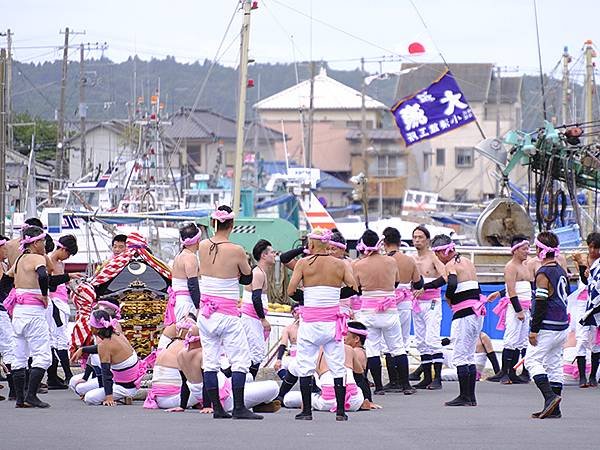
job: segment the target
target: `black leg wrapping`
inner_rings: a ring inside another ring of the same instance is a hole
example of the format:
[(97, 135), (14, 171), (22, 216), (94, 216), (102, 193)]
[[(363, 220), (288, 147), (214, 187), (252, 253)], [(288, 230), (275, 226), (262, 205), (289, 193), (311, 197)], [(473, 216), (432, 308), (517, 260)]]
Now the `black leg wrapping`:
[(377, 395), (383, 395), (384, 393), (382, 382), (382, 371), (381, 360), (379, 356), (369, 357), (367, 361), (367, 368), (371, 373), (375, 387), (374, 393)]
[(461, 365), (457, 367), (457, 371), (459, 383), (459, 395), (454, 399), (445, 403), (446, 406), (471, 406), (471, 400), (468, 394), (470, 389), (469, 384), (469, 365)]
[(306, 376), (304, 377), (300, 377), (300, 388), (302, 399), (302, 412), (294, 417), (298, 420), (312, 420), (312, 376)]
[(555, 394), (551, 387), (546, 374), (541, 374), (533, 377), (535, 383), (538, 388), (542, 394), (544, 398), (544, 409), (540, 412), (539, 417), (541, 419), (548, 417), (555, 409), (559, 404), (561, 400), (561, 397)]
[(295, 376), (288, 372), (282, 382), (277, 398), (280, 401), (283, 406), (284, 404), (284, 398), (287, 393), (290, 392), (298, 380), (298, 377)]
[(345, 404), (346, 388), (343, 384), (343, 377), (334, 378), (334, 388), (336, 400), (336, 421), (347, 421), (348, 417), (345, 413)]
[(26, 407), (30, 407), (47, 408), (51, 406), (47, 403), (43, 402), (37, 397), (37, 393), (38, 389), (46, 371), (44, 369), (36, 367), (32, 367), (30, 370), (30, 374), (27, 392), (24, 403)]

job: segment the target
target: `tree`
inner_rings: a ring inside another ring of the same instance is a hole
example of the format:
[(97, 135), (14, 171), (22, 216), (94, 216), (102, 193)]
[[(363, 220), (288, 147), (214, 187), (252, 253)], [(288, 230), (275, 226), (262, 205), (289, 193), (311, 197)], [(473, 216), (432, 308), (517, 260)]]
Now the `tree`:
[[(32, 117), (28, 112), (16, 114), (13, 123), (14, 149), (27, 156), (31, 149), (31, 138), (35, 131), (35, 142), (36, 160), (45, 161), (54, 158), (56, 153), (57, 133), (56, 123), (36, 117)], [(20, 125), (18, 124), (33, 123), (36, 125)]]

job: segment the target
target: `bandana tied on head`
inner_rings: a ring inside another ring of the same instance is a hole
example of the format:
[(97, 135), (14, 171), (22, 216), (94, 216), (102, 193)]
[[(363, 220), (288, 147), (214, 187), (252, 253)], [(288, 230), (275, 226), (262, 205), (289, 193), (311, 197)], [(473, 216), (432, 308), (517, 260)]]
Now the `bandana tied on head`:
[(20, 242), (19, 249), (22, 253), (25, 249), (25, 245), (30, 244), (32, 243), (46, 238), (47, 233), (45, 232), (37, 236), (31, 237), (26, 237), (21, 239)]
[(523, 241), (517, 243), (511, 247), (511, 253), (513, 253), (519, 248), (526, 245), (528, 248), (530, 244), (531, 243), (527, 240), (523, 240)]
[(310, 233), (306, 236), (310, 239), (313, 239), (318, 240), (324, 243), (329, 244), (331, 243), (331, 238), (334, 234), (329, 230), (325, 230), (321, 233), (323, 234)]
[(362, 241), (359, 241), (356, 247), (356, 250), (365, 254), (368, 255), (379, 252), (383, 244), (383, 239), (380, 239), (375, 246), (371, 247), (367, 246)]
[(0, 246), (2, 246), (6, 244), (7, 242), (6, 240), (2, 239), (0, 241)]
[(340, 249), (345, 250), (347, 249), (347, 245), (340, 242), (337, 242), (332, 240), (328, 242), (329, 244)]
[(102, 306), (102, 307), (110, 309), (114, 311), (115, 317), (118, 320), (122, 319), (121, 318), (121, 308), (113, 303), (108, 301), (98, 301), (98, 306)]
[(197, 234), (192, 237), (184, 239), (180, 239), (183, 246), (190, 246), (195, 244), (199, 242), (201, 238), (201, 232), (202, 231), (198, 230)]
[(537, 248), (541, 250), (538, 255), (538, 259), (542, 260), (546, 258), (547, 253), (554, 253), (555, 257), (559, 255), (560, 253), (560, 246), (554, 247), (550, 247), (546, 245), (541, 242), (536, 238), (534, 242)]
[(89, 320), (89, 324), (93, 327), (97, 329), (115, 328), (119, 323), (118, 319), (114, 318), (107, 321), (107, 320), (103, 318), (97, 319), (92, 313)]
[(347, 330), (349, 332), (357, 335), (368, 336), (368, 331), (355, 328), (349, 326)]
[(443, 251), (445, 256), (449, 255), (450, 252), (455, 250), (455, 245), (452, 241), (451, 243), (445, 245), (433, 247), (430, 249), (434, 252), (441, 252)]
[(189, 345), (192, 343), (201, 341), (200, 340), (200, 336), (198, 335), (189, 335), (189, 334), (185, 337), (184, 342), (184, 348), (187, 350), (189, 350)]

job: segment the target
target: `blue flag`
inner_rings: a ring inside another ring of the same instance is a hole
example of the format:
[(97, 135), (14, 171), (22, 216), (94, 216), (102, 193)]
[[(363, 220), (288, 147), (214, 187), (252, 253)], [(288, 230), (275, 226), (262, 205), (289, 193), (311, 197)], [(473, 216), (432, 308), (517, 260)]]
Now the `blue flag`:
[(473, 112), (468, 104), (455, 79), (449, 70), (446, 70), (442, 76), (428, 87), (416, 93), (397, 102), (391, 110), (407, 147), (423, 140), (430, 139), (464, 125), (475, 120)]

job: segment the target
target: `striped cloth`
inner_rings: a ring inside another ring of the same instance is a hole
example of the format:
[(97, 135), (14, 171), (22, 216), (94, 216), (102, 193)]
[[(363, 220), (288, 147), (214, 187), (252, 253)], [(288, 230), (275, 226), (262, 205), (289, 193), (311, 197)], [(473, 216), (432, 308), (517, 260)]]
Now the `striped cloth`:
[(73, 295), (73, 301), (77, 309), (76, 318), (71, 340), (71, 352), (73, 352), (83, 345), (91, 345), (93, 340), (89, 323), (89, 318), (96, 300), (96, 294), (95, 287), (99, 286), (111, 280), (123, 270), (134, 257), (139, 257), (143, 260), (165, 278), (171, 279), (171, 272), (169, 267), (151, 254), (148, 250), (148, 245), (145, 239), (138, 232), (132, 232), (128, 237), (126, 242), (127, 250), (107, 262), (93, 277), (90, 281), (79, 284)]

